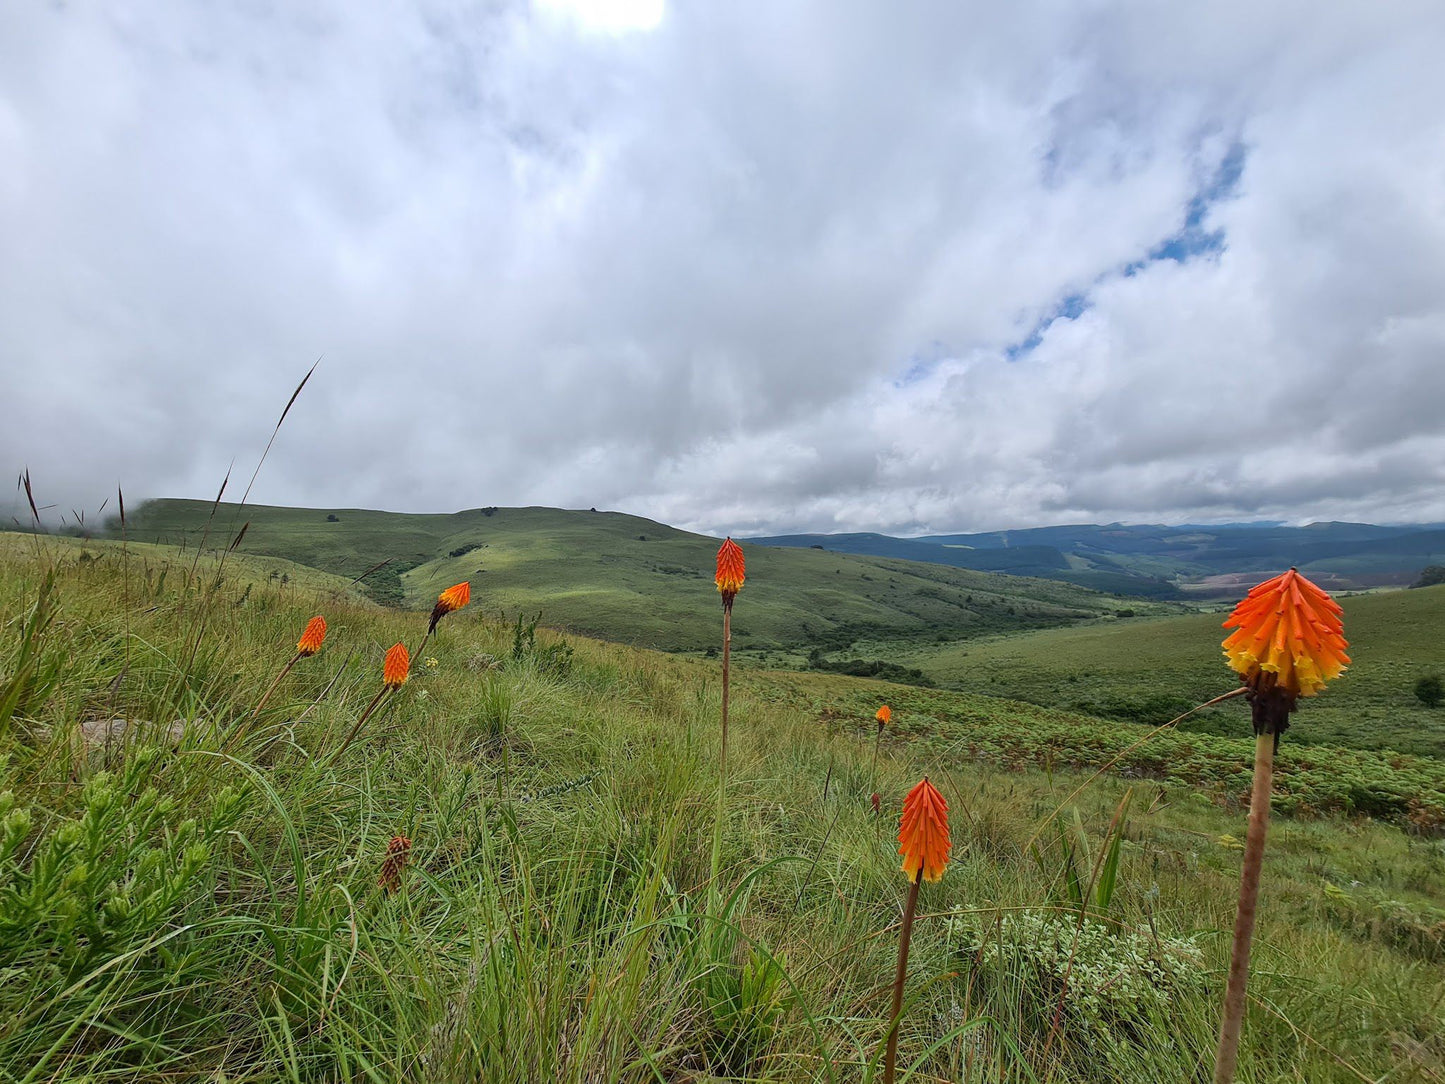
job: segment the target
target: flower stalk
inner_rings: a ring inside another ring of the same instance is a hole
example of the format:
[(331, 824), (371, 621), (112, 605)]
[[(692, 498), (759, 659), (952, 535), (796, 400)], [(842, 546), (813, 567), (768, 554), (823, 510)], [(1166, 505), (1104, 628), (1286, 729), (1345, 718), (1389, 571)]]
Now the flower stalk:
[(322, 649), (326, 635), (327, 625), (323, 616), (317, 615), (310, 619), (299, 641), (294, 655), (277, 674), (253, 710), (250, 721), (254, 722), (263, 708), (283, 679), (302, 658), (314, 656)]
[(889, 1019), (890, 1025), (886, 1043), (884, 1065), (884, 1084), (894, 1084), (896, 1073), (897, 1041), (912, 929), (916, 913), (916, 906), (923, 875), (921, 867), (910, 885), (903, 917)]
[(1222, 642), (1226, 660), (1241, 676), (1251, 708), (1256, 743), (1248, 825), (1227, 982), (1214, 1070), (1214, 1084), (1232, 1084), (1236, 1070), (1245, 1008), (1252, 940), (1257, 918), (1259, 888), (1268, 827), (1274, 756), (1300, 696), (1313, 696), (1348, 666), (1341, 608), (1326, 593), (1293, 569), (1252, 589), (1222, 625), (1236, 630)]
[(728, 536), (717, 551), (715, 578), (715, 585), (721, 597), (723, 609), (723, 627), (720, 754), (718, 798), (710, 868), (712, 889), (716, 891), (720, 863), (722, 827), (726, 809), (727, 756), (729, 715), (731, 616), (734, 600), (745, 583), (745, 562), (742, 549)]
[(384, 659), (382, 687), (357, 720), (332, 758), (334, 760), (342, 755), (357, 735), (363, 725), (380, 704), (386, 695), (400, 688), (408, 680), (410, 660), (406, 647), (399, 641), (389, 649)]
[(902, 871), (909, 877), (910, 886), (903, 917), (884, 1057), (884, 1084), (895, 1084), (897, 1044), (912, 927), (915, 919), (918, 894), (922, 881), (936, 882), (941, 878), (948, 862), (951, 846), (947, 818), (948, 804), (939, 792), (925, 776), (906, 796), (899, 831), (899, 853), (903, 855)]

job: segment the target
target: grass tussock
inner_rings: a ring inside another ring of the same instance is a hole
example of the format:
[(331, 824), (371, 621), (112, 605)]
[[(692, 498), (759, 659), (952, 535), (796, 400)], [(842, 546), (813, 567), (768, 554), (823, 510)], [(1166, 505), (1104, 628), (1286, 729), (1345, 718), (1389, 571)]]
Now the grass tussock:
[[(734, 674), (726, 808), (716, 881), (710, 872), (718, 778), (720, 689), (715, 666), (504, 624), (474, 608), (453, 613), (344, 753), (337, 751), (376, 689), (387, 644), (415, 641), (425, 615), (383, 612), (328, 585), (281, 587), (265, 568), (235, 555), (225, 569), (150, 555), (147, 575), (116, 551), (51, 544), (45, 550), (8, 547), (0, 563), (0, 1078), (12, 1081), (202, 1080), (651, 1081), (858, 1081), (877, 1075), (906, 885), (894, 849), (901, 797), (925, 771), (948, 799), (955, 850), (945, 878), (921, 889), (899, 1040), (899, 1078), (919, 1082), (1198, 1080), (1213, 1055), (1243, 821), (1179, 781), (1093, 781), (1071, 771), (1005, 770), (960, 754), (956, 737), (917, 741), (940, 722), (890, 688), (896, 714), (873, 764), (879, 685), (815, 674), (790, 691), (764, 672)], [(1445, 885), (1442, 842), (1362, 819), (1316, 818), (1275, 824), (1239, 1079), (1251, 1081), (1433, 1081), (1445, 1076), (1445, 966), (1429, 930)], [(290, 670), (260, 712), (254, 710), (316, 612), (330, 625), (324, 651)], [(966, 728), (970, 700), (953, 693), (948, 726)]]

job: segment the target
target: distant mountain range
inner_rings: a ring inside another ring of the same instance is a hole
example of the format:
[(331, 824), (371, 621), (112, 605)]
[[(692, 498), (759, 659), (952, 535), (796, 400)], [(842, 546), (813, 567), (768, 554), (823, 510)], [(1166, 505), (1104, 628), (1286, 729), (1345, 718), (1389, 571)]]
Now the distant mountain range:
[(1393, 526), (1325, 521), (1301, 527), (1247, 524), (1166, 526), (1162, 525), (1086, 524), (967, 534), (950, 534), (905, 538), (873, 533), (777, 535), (748, 539), (757, 545), (813, 548), (842, 553), (900, 558), (963, 568), (1059, 580), (1099, 590), (1161, 599), (1234, 595), (1246, 583), (1293, 566), (1330, 589), (1345, 590), (1408, 584), (1428, 565), (1445, 563), (1445, 524)]

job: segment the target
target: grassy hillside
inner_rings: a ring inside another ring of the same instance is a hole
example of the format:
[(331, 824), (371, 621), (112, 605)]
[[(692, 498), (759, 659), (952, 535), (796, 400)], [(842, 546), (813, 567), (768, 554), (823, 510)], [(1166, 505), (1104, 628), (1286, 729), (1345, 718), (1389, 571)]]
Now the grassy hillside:
[[(239, 550), (278, 556), (353, 578), (390, 557), (393, 563), (366, 580), (379, 601), (429, 606), (439, 589), (468, 578), (487, 610), (543, 614), (545, 623), (618, 641), (673, 650), (699, 650), (716, 643), (718, 619), (711, 577), (717, 541), (622, 513), (530, 508), (481, 509), (440, 516), (347, 510), (220, 506), (208, 545), (227, 544), (242, 521), (250, 524)], [(864, 636), (917, 641), (1062, 624), (1111, 612), (1121, 601), (1063, 584), (892, 559), (828, 553), (816, 550), (751, 547), (748, 552), (748, 622), (736, 645), (746, 653), (823, 644), (837, 647)], [(205, 501), (149, 501), (130, 519), (130, 537), (198, 545), (211, 511)]]
[[(1163, 721), (1190, 706), (1232, 688), (1237, 681), (1224, 664), (1220, 649), (1222, 613), (1123, 621), (952, 645), (899, 651), (894, 654), (950, 687), (1140, 721)], [(1445, 586), (1342, 598), (1352, 663), (1347, 673), (1320, 696), (1301, 704), (1288, 740), (1331, 743), (1363, 748), (1388, 748), (1445, 757), (1445, 708), (1427, 709), (1413, 695), (1414, 683), (1425, 673), (1445, 674)], [(1233, 705), (1185, 722), (1186, 728), (1243, 733), (1247, 728), (1245, 708)]]
[[(374, 692), (384, 645), (417, 638), (422, 618), (275, 588), (186, 583), (178, 560), (165, 582), (132, 594), (117, 563), (5, 549), (0, 567), (0, 729), (0, 1076), (12, 1080), (352, 1080), (644, 1082), (867, 1080), (882, 1037), (904, 884), (891, 840), (901, 794), (927, 771), (952, 805), (955, 858), (941, 882), (923, 888), (900, 1051), (913, 1081), (1093, 1083), (1190, 1080), (1211, 1060), (1243, 829), (1230, 781), (1183, 776), (1250, 744), (1217, 739), (1190, 761), (1170, 746), (1160, 780), (1088, 779), (1070, 767), (1136, 731), (992, 699), (813, 675), (743, 672), (737, 689), (719, 884), (707, 883), (717, 780), (718, 688), (716, 666), (548, 633), (514, 656), (510, 631), (474, 607), (447, 618), (414, 675), (343, 751), (343, 739)], [(1257, 1083), (1437, 1080), (1445, 1070), (1445, 971), (1439, 934), (1445, 874), (1440, 844), (1368, 820), (1305, 817), (1322, 806), (1284, 801), (1271, 835), (1240, 1079)], [(1070, 901), (1060, 834), (1095, 855), (1128, 788), (1117, 892), (1085, 918)], [(297, 666), (253, 724), (251, 709), (320, 605), (332, 623), (326, 650)], [(87, 749), (77, 723), (100, 716), (133, 720), (121, 740)], [(409, 837), (409, 862), (394, 893), (378, 886), (389, 839)], [(871, 712), (884, 696), (899, 709), (873, 772)], [(1051, 775), (1008, 741), (1039, 734), (1053, 754)], [(1382, 782), (1393, 761), (1362, 753), (1353, 768)], [(1298, 796), (1308, 779), (1284, 765), (1284, 797)], [(871, 788), (885, 795), (882, 822), (868, 808)]]

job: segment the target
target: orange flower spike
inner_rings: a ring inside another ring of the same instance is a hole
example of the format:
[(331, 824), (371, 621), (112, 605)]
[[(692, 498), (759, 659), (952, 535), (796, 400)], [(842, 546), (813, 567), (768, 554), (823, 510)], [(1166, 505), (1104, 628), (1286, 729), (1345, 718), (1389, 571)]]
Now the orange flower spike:
[(303, 657), (315, 656), (322, 648), (327, 631), (327, 624), (323, 616), (317, 615), (310, 619), (304, 630), (303, 634), (297, 644), (297, 655)]
[(745, 562), (742, 550), (729, 536), (721, 545), (717, 554), (715, 582), (725, 609), (730, 611), (735, 597), (742, 588), (745, 580)]
[(434, 631), (441, 618), (450, 613), (462, 608), (470, 602), (470, 584), (467, 580), (446, 589), (439, 596), (430, 618), (428, 634)]
[(891, 721), (892, 712), (889, 706), (886, 704), (879, 708), (875, 716), (878, 725), (878, 729), (881, 730)]
[(899, 852), (903, 857), (902, 871), (913, 881), (921, 868), (924, 880), (935, 882), (940, 879), (948, 862), (951, 845), (947, 820), (947, 803), (939, 791), (925, 777), (906, 795), (899, 833)]
[(381, 889), (388, 892), (396, 890), (400, 886), (403, 873), (407, 864), (412, 843), (410, 839), (403, 835), (396, 835), (389, 842), (386, 855), (381, 871), (378, 884)]
[(383, 682), (385, 687), (392, 689), (398, 688), (408, 680), (410, 661), (408, 651), (403, 643), (398, 642), (389, 649), (385, 657), (383, 671)]
[(1293, 569), (1253, 588), (1223, 623), (1223, 627), (1236, 629), (1222, 642), (1226, 661), (1253, 688), (1264, 674), (1274, 674), (1276, 685), (1291, 697), (1315, 695), (1344, 670), (1351, 661), (1345, 650), (1349, 645), (1343, 634), (1342, 609), (1329, 595)]

